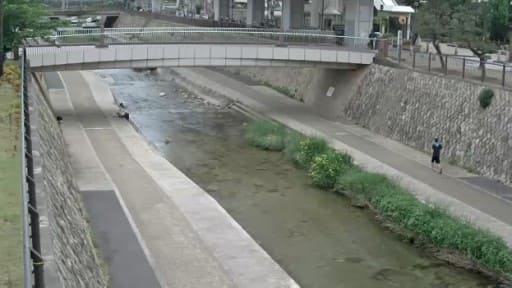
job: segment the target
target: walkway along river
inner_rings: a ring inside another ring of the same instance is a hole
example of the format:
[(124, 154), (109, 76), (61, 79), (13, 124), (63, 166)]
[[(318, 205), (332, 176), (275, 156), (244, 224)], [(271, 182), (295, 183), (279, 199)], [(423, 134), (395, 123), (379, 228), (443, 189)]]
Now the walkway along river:
[(164, 154), (167, 159), (215, 198), (252, 237), (303, 287), (363, 287), (367, 288), (410, 287), (493, 287), (493, 283), (479, 276), (451, 266), (426, 255), (419, 250), (402, 241), (375, 221), (370, 213), (353, 207), (342, 197), (313, 187), (307, 175), (301, 170), (297, 169), (279, 153), (265, 152), (249, 146), (244, 139), (244, 124), (249, 119), (233, 110), (213, 106), (196, 97), (176, 84), (172, 73), (166, 70), (159, 74), (121, 70), (97, 72), (101, 77), (109, 82), (115, 98), (127, 104), (131, 118), (141, 133)]

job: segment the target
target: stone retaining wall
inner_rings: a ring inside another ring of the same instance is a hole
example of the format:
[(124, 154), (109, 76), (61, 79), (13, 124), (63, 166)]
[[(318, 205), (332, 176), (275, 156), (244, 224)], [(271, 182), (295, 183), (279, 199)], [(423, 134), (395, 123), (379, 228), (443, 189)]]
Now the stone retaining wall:
[(31, 87), (31, 116), (33, 149), (35, 157), (36, 187), (38, 206), (40, 213), (41, 241), (43, 257), (45, 261), (44, 267), (45, 287), (84, 287), (99, 288), (107, 287), (107, 277), (95, 250), (81, 199), (73, 179), (71, 166), (63, 136), (55, 117), (41, 92), (37, 87), (38, 82), (34, 81)]
[(508, 183), (512, 182), (512, 93), (495, 87), (495, 97), (491, 105), (486, 109), (481, 108), (478, 99), (479, 94), (485, 85), (416, 72), (406, 69), (398, 69), (373, 64), (356, 93), (345, 108), (346, 115), (361, 125), (382, 135), (392, 138), (417, 149), (430, 153), (433, 137), (439, 136), (445, 146), (444, 154), (461, 165), (475, 170), (482, 174)]

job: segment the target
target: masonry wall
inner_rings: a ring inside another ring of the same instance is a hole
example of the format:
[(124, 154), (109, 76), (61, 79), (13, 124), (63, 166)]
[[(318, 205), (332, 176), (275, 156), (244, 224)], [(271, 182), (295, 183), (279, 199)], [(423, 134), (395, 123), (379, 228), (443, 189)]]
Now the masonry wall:
[(107, 277), (99, 259), (96, 254), (92, 239), (91, 231), (88, 225), (81, 199), (73, 179), (71, 166), (63, 136), (53, 114), (35, 83), (31, 86), (31, 115), (33, 150), (36, 157), (35, 165), (36, 177), (36, 189), (40, 219), (42, 252), (45, 263), (44, 267), (46, 287), (84, 287), (99, 288), (107, 287)]
[(484, 109), (479, 106), (478, 96), (484, 85), (415, 72), (407, 69), (397, 69), (373, 64), (367, 73), (363, 82), (345, 109), (347, 116), (371, 130), (426, 152), (430, 152), (433, 137), (439, 136), (445, 145), (445, 154), (463, 166), (470, 167), (485, 175), (506, 182), (512, 182), (512, 93), (498, 88), (494, 89), (495, 97), (490, 107)]

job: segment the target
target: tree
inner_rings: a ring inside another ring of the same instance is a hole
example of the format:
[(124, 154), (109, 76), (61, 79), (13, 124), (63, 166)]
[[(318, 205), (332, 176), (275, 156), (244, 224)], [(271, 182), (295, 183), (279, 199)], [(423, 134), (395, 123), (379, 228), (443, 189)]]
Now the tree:
[(431, 41), (439, 57), (442, 67), (445, 68), (445, 63), (440, 46), (441, 41), (447, 39), (449, 35), (449, 27), (451, 20), (452, 8), (449, 1), (445, 0), (430, 0), (421, 7), (417, 12), (415, 20), (415, 26), (418, 34), (425, 38), (429, 38)]
[(496, 51), (496, 44), (488, 39), (488, 36), (486, 24), (486, 19), (485, 15), (488, 15), (489, 6), (484, 6), (477, 3), (471, 3), (473, 4), (461, 5), (456, 8), (452, 16), (452, 21), (450, 27), (450, 34), (453, 40), (458, 44), (462, 46), (466, 46), (468, 48), (480, 59), (480, 67), (485, 69), (485, 54)]
[[(16, 59), (18, 56), (18, 48), (21, 46), (23, 39), (30, 37), (42, 37), (50, 34), (60, 23), (59, 21), (52, 21), (47, 18), (47, 7), (36, 0), (1, 0), (0, 6), (1, 8), (0, 12), (3, 16), (3, 20), (1, 24), (1, 33), (3, 37), (0, 37), (0, 40), (3, 40), (0, 46), (2, 56), (7, 52), (13, 52)], [(0, 65), (3, 65), (3, 57), (0, 57)]]
[(439, 55), (442, 67), (446, 69), (446, 64), (443, 59), (440, 45), (441, 41), (454, 42), (461, 46), (469, 48), (477, 57), (483, 60), (486, 53), (490, 53), (496, 49), (496, 45), (489, 41), (486, 25), (489, 6), (485, 3), (468, 0), (430, 0), (418, 10), (416, 21), (416, 28), (418, 33), (425, 38), (430, 38), (437, 53)]
[(509, 0), (490, 0), (488, 4), (488, 25), (490, 36), (490, 40), (499, 42), (503, 43), (507, 40), (509, 25), (509, 13), (510, 5)]

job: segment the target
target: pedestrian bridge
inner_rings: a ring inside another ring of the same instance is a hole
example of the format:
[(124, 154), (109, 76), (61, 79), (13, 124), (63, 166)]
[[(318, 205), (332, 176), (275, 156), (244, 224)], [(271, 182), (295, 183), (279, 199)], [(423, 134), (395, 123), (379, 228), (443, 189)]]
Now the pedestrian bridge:
[(158, 27), (154, 28), (136, 28), (86, 29), (79, 28), (60, 29), (51, 37), (31, 42), (26, 48), (26, 56), (33, 71), (91, 70), (96, 69), (130, 68), (173, 67), (243, 66), (318, 67), (345, 69), (354, 69), (358, 66), (371, 64), (376, 52), (368, 47), (371, 39), (338, 36), (318, 31), (299, 31), (281, 32), (277, 30), (269, 30), (241, 28)]

